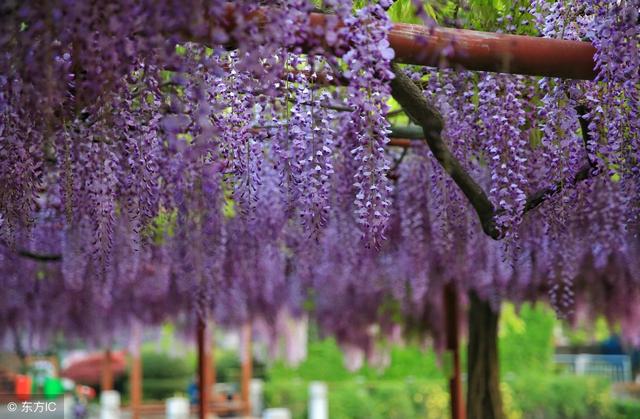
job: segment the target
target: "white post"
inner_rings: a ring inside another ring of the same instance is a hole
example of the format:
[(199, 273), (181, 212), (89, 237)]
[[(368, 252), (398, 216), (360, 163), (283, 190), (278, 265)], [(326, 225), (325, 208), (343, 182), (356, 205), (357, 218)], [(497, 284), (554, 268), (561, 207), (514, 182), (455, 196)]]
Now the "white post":
[(251, 414), (255, 417), (260, 417), (263, 409), (263, 381), (260, 379), (252, 379), (250, 382), (250, 396)]
[(166, 400), (166, 415), (167, 419), (188, 419), (190, 414), (189, 407), (189, 399), (182, 397), (172, 397), (167, 399)]
[(291, 419), (291, 412), (286, 408), (269, 408), (264, 411), (264, 414), (263, 419)]
[(64, 405), (63, 410), (63, 417), (65, 418), (69, 418), (73, 417), (74, 409), (75, 405), (74, 404), (74, 398), (69, 394), (65, 394), (63, 397), (63, 401)]
[(324, 382), (311, 382), (309, 386), (309, 406), (308, 415), (309, 419), (328, 419), (328, 409), (327, 386)]
[(576, 375), (585, 375), (589, 361), (589, 355), (587, 354), (578, 354), (575, 358), (575, 369)]
[(107, 390), (100, 393), (100, 419), (120, 419), (120, 395), (118, 391), (112, 390)]

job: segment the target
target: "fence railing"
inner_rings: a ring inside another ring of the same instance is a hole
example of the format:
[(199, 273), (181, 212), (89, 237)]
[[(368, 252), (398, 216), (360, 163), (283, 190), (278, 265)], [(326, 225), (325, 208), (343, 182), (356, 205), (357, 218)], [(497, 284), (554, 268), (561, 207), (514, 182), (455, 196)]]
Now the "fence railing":
[(624, 355), (581, 354), (555, 354), (555, 360), (556, 364), (564, 368), (566, 372), (572, 373), (578, 375), (595, 375), (607, 377), (613, 382), (620, 382), (631, 381), (632, 377), (630, 356)]

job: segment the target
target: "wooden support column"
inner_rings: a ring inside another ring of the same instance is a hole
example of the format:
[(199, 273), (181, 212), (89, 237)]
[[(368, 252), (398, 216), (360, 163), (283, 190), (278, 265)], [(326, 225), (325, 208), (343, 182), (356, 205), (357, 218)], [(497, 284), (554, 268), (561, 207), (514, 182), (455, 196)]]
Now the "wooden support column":
[(250, 382), (252, 377), (252, 363), (253, 359), (252, 352), (252, 329), (251, 324), (248, 322), (242, 326), (241, 333), (242, 356), (241, 363), (241, 398), (243, 405), (243, 414), (247, 416), (251, 415), (250, 386)]
[(132, 419), (140, 419), (140, 408), (142, 401), (142, 366), (140, 350), (141, 338), (141, 333), (142, 333), (140, 325), (136, 324), (132, 329), (131, 345), (130, 350), (131, 359), (130, 384), (130, 404)]
[(103, 356), (102, 360), (101, 377), (101, 391), (113, 390), (113, 377), (112, 358), (111, 349), (106, 349)]
[(209, 359), (210, 355), (210, 349), (208, 343), (206, 321), (203, 319), (198, 319), (197, 326), (198, 365), (198, 380), (199, 400), (198, 419), (205, 419), (208, 417), (210, 401), (210, 394), (211, 386), (209, 380), (211, 376), (206, 370), (210, 370), (210, 363)]
[(450, 405), (452, 419), (466, 419), (463, 397), (460, 362), (459, 328), (459, 307), (456, 288), (453, 283), (448, 283), (444, 289), (444, 299), (447, 349), (452, 363), (451, 375), (449, 379)]
[(214, 348), (215, 342), (214, 335), (215, 325), (211, 319), (208, 322), (209, 327), (207, 328), (207, 332), (205, 338), (205, 342), (207, 346), (208, 352), (206, 359), (207, 363), (206, 374), (206, 382), (210, 391), (210, 400), (215, 402), (216, 398), (214, 391), (214, 387), (216, 383), (215, 356), (214, 357), (215, 352)]

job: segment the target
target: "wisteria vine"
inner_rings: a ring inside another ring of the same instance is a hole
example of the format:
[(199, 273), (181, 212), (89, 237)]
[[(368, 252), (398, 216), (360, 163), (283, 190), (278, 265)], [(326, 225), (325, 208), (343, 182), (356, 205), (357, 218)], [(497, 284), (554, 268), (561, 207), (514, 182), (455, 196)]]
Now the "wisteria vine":
[[(355, 11), (352, 2), (325, 1), (329, 14), (323, 27), (310, 25), (311, 2), (296, 0), (261, 2), (190, 2), (120, 0), (106, 5), (91, 1), (9, 2), (0, 9), (0, 78), (0, 288), (0, 338), (23, 328), (42, 341), (59, 330), (79, 338), (108, 339), (112, 330), (138, 322), (153, 324), (169, 318), (213, 318), (222, 325), (262, 324), (266, 334), (299, 333), (289, 322), (310, 318), (339, 340), (355, 367), (363, 360), (385, 364), (381, 340), (396, 341), (429, 331), (439, 349), (443, 348), (442, 289), (454, 282), (462, 297), (471, 290), (492, 303), (547, 299), (561, 315), (578, 322), (588, 306), (621, 323), (627, 339), (639, 344), (640, 293), (638, 225), (640, 214), (640, 69), (638, 0), (534, 1), (530, 10), (517, 10), (519, 22), (529, 18), (544, 37), (588, 40), (596, 47), (596, 79), (587, 82), (448, 69), (401, 68), (439, 119), (438, 139), (486, 197), (498, 235), (487, 236), (476, 208), (427, 141), (401, 153), (388, 145), (392, 123), (420, 124), (408, 109), (394, 111), (403, 117), (391, 118), (394, 51), (389, 41), (388, 1), (371, 2)], [(501, 31), (516, 31), (516, 18), (511, 14), (500, 19)]]

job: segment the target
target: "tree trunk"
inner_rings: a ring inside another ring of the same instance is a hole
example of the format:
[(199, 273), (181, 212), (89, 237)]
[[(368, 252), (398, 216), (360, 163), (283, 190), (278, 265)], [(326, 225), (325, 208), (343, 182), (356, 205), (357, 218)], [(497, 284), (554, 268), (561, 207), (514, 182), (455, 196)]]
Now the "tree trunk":
[(499, 313), (493, 311), (489, 304), (479, 299), (475, 292), (470, 292), (469, 324), (468, 373), (467, 413), (469, 419), (505, 419), (500, 390), (500, 380), (498, 358), (498, 327)]
[(458, 296), (454, 283), (448, 283), (444, 289), (444, 300), (445, 310), (447, 351), (450, 353), (452, 362), (452, 370), (449, 379), (450, 406), (452, 419), (466, 419), (463, 398), (460, 361), (460, 352), (458, 322), (459, 317)]

